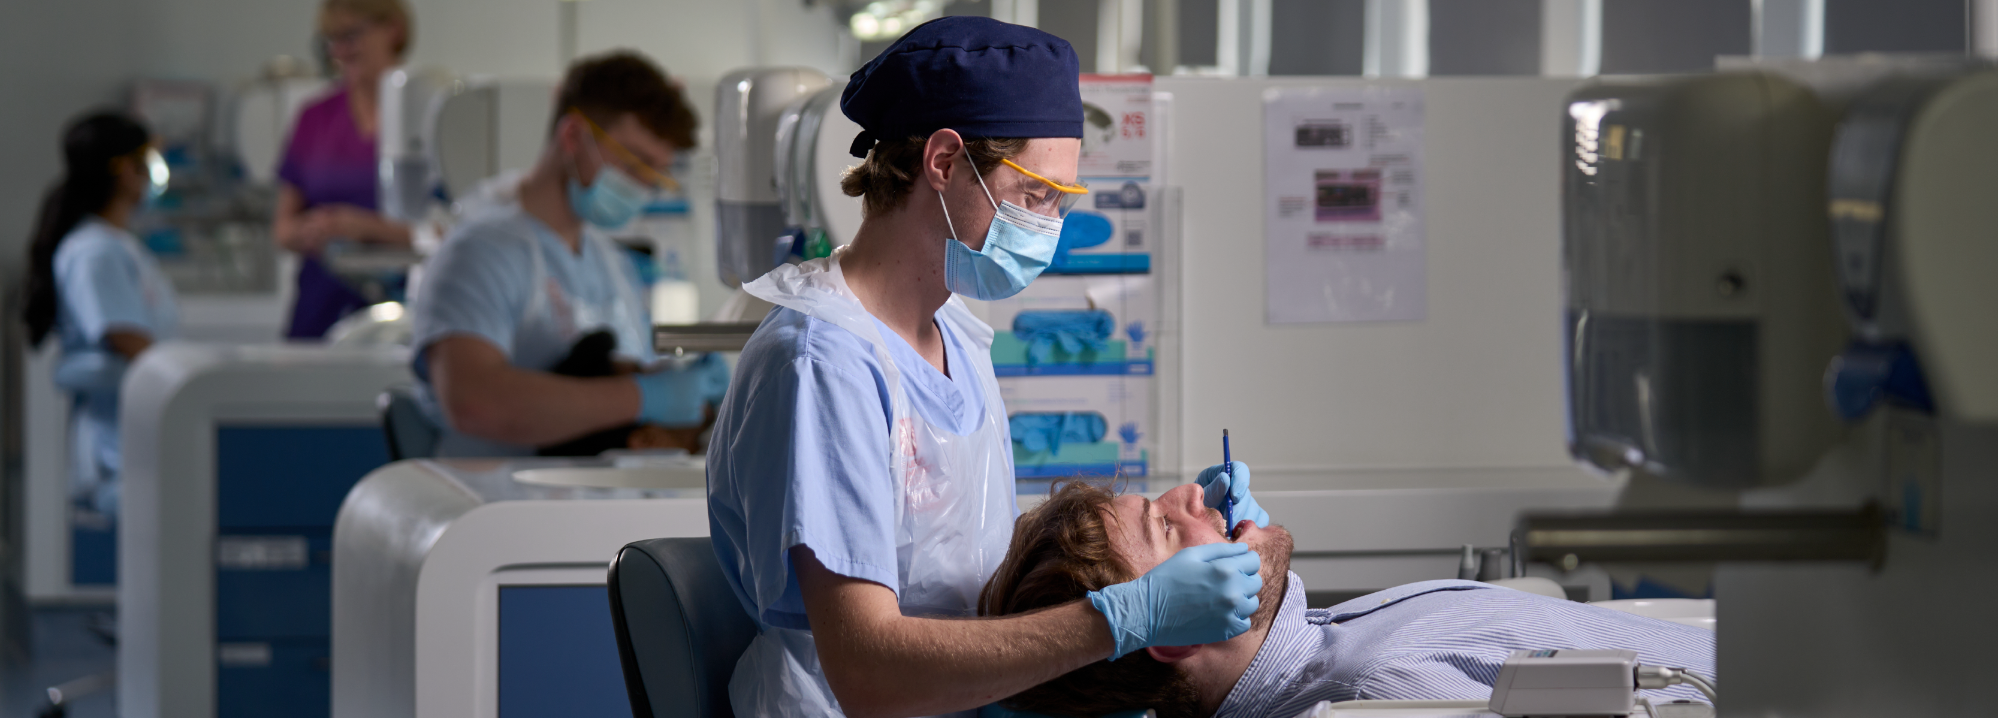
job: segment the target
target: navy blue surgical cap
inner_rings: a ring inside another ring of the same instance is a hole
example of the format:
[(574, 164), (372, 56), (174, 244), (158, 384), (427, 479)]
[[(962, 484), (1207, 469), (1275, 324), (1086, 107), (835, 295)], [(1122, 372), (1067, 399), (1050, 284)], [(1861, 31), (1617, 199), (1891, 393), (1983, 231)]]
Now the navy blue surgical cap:
[(966, 138), (999, 138), (1082, 137), (1083, 113), (1078, 84), (1079, 60), (1068, 42), (1040, 30), (976, 16), (952, 16), (930, 21), (913, 29), (852, 75), (841, 97), (841, 111), (864, 129), (851, 146), (852, 155), (864, 158), (876, 141), (925, 137), (940, 129), (953, 129)]

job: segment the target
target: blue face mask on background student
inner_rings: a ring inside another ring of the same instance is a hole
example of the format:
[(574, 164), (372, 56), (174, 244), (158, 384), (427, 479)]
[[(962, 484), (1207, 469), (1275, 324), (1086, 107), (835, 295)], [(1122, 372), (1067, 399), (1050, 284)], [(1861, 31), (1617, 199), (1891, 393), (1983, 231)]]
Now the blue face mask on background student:
[[(974, 165), (973, 172), (995, 210), (982, 250), (974, 251), (958, 239), (946, 205), (944, 211), (952, 236), (946, 241), (945, 280), (950, 291), (980, 300), (995, 300), (1011, 297), (1025, 288), (1050, 264), (1059, 244), (1063, 219), (1035, 213), (1011, 202), (1002, 204), (995, 202)], [(939, 191), (940, 204), (944, 199)]]
[(605, 161), (599, 156), (600, 169), (592, 184), (586, 188), (574, 176), (567, 181), (567, 194), (571, 208), (579, 218), (601, 229), (612, 229), (626, 225), (653, 199), (654, 191), (617, 167)]

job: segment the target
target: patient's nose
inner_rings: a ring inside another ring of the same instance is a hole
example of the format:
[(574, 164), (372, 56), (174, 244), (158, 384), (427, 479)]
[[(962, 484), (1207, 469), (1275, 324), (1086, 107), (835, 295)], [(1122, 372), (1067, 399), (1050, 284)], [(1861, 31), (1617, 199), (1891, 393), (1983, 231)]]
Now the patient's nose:
[(1196, 484), (1185, 484), (1170, 490), (1160, 497), (1162, 502), (1180, 512), (1195, 516), (1199, 516), (1205, 513), (1205, 507), (1202, 502), (1204, 494), (1201, 487)]

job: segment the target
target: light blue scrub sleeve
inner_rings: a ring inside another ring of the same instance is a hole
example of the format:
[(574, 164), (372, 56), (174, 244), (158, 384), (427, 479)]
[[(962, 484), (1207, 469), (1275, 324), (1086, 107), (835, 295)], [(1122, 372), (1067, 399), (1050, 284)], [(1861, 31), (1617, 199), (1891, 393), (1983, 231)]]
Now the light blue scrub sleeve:
[(768, 626), (810, 628), (790, 557), (792, 547), (808, 546), (817, 560), (835, 573), (900, 590), (894, 513), (901, 494), (890, 470), (890, 442), (884, 385), (868, 344), (840, 328), (809, 320), (795, 330), (811, 335), (800, 341), (806, 352), (746, 351), (725, 416), (710, 454), (723, 453), (717, 496), (711, 502), (718, 552)]
[(87, 341), (94, 345), (101, 344), (106, 333), (113, 328), (133, 329), (152, 336), (152, 317), (143, 294), (140, 272), (128, 249), (115, 241), (77, 236), (62, 243), (54, 262), (54, 271), (61, 300)]
[(499, 236), (498, 228), (475, 224), (444, 245), (426, 266), (414, 308), (413, 326), (416, 374), (427, 379), (427, 359), (423, 356), (430, 344), (451, 335), (470, 335), (489, 341), (511, 360), (514, 335), (529, 295), (532, 270), (530, 247), (513, 236)]

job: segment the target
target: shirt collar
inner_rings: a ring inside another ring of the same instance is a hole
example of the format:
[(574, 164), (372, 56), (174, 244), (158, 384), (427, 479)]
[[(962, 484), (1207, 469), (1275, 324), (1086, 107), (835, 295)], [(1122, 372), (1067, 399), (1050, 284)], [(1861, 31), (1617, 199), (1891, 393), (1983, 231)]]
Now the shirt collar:
[(1257, 654), (1215, 714), (1215, 718), (1268, 715), (1307, 684), (1297, 676), (1315, 661), (1329, 659), (1328, 631), (1338, 630), (1326, 625), (1346, 622), (1427, 593), (1493, 588), (1489, 584), (1456, 580), (1436, 580), (1409, 584), (1355, 599), (1329, 609), (1307, 610), (1305, 592), (1300, 576), (1290, 572), (1284, 599)]
[(1312, 638), (1311, 627), (1306, 619), (1306, 592), (1300, 577), (1294, 573), (1287, 573), (1287, 590), (1268, 632), (1254, 659), (1217, 710), (1215, 718), (1237, 715), (1246, 716), (1262, 716), (1282, 698), (1281, 688), (1289, 683), (1288, 678), (1303, 663), (1297, 659), (1309, 655), (1310, 651), (1300, 650), (1303, 644)]

